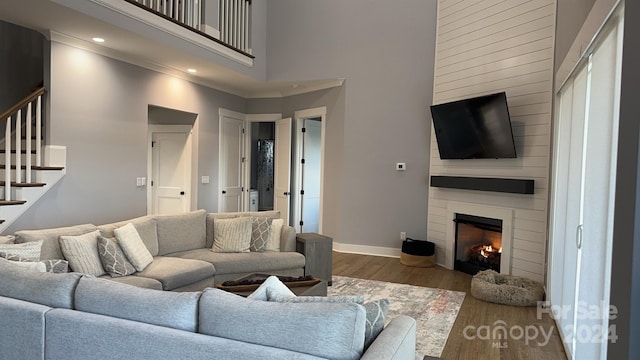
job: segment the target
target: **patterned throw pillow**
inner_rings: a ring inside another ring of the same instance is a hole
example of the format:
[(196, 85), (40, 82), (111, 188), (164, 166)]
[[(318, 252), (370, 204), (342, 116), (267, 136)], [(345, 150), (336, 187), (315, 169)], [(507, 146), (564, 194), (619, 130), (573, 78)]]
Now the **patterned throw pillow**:
[(115, 239), (98, 236), (98, 250), (101, 262), (106, 271), (112, 277), (120, 277), (134, 274), (136, 271), (135, 267), (129, 262), (126, 256), (118, 243)]
[(250, 251), (255, 252), (263, 252), (266, 250), (266, 246), (271, 236), (271, 226), (273, 219), (265, 217), (252, 217), (252, 230), (250, 246)]
[[(58, 273), (64, 273), (68, 272), (68, 263), (66, 260), (57, 259), (53, 260), (43, 260), (39, 261), (44, 267), (43, 272)], [(0, 257), (11, 261), (18, 262), (28, 262), (33, 264), (31, 265), (18, 264), (18, 265), (36, 268), (39, 272), (42, 267), (38, 265), (32, 265), (36, 262), (23, 258), (18, 255), (13, 254), (9, 254), (3, 251), (0, 251)]]
[(252, 217), (238, 217), (240, 218), (219, 219), (214, 217), (214, 239), (212, 251), (217, 252), (229, 253), (232, 252), (249, 252), (250, 248), (252, 229)]
[(114, 230), (114, 233), (118, 241), (118, 242), (127, 258), (137, 271), (143, 271), (153, 260), (153, 256), (147, 248), (136, 229), (132, 223), (128, 223), (128, 224)]
[(18, 244), (0, 244), (0, 251), (1, 251), (9, 255), (15, 255), (20, 257), (24, 261), (29, 261), (36, 262), (40, 260), (40, 255), (43, 241), (37, 241), (35, 242), (30, 242)]
[(106, 274), (102, 265), (98, 253), (97, 239), (100, 233), (99, 229), (86, 234), (75, 236), (61, 235), (59, 238), (60, 248), (65, 258), (73, 271), (92, 275), (97, 277)]
[(389, 309), (390, 303), (388, 299), (382, 299), (363, 304), (366, 311), (365, 346), (365, 349), (367, 349), (384, 328), (386, 315)]
[(50, 260), (42, 260), (41, 262), (45, 264), (46, 270), (46, 272), (55, 273), (65, 273), (69, 272), (68, 260), (56, 259), (52, 259)]

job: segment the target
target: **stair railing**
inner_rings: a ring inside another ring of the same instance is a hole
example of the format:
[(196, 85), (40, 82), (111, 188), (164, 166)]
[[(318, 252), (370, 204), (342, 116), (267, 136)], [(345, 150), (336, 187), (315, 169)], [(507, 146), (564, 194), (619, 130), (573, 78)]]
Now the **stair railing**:
[[(15, 183), (23, 183), (22, 176), (22, 145), (23, 109), (26, 113), (25, 119), (25, 179), (24, 183), (31, 183), (32, 163), (32, 154), (34, 151), (32, 141), (32, 126), (35, 126), (35, 166), (42, 166), (42, 157), (41, 153), (42, 149), (42, 97), (45, 92), (44, 87), (39, 87), (26, 97), (0, 115), (0, 121), (6, 121), (5, 134), (5, 175), (4, 200), (11, 201), (11, 168), (15, 166)], [(12, 119), (15, 119), (15, 150), (12, 146)], [(15, 152), (15, 163), (12, 164), (12, 152)], [(33, 107), (35, 104), (35, 119), (33, 115)]]

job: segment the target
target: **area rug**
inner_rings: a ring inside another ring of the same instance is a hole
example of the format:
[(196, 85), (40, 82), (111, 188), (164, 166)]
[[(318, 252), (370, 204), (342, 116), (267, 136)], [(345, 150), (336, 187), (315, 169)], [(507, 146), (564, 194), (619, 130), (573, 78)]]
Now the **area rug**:
[(366, 301), (386, 298), (390, 300), (390, 308), (386, 320), (390, 320), (398, 315), (402, 314), (415, 318), (417, 323), (416, 346), (416, 359), (421, 359), (425, 356), (439, 357), (443, 350), (452, 327), (454, 323), (465, 296), (464, 292), (453, 291), (385, 282), (352, 278), (339, 276), (333, 276), (333, 285), (328, 288), (328, 296), (345, 295), (364, 295)]

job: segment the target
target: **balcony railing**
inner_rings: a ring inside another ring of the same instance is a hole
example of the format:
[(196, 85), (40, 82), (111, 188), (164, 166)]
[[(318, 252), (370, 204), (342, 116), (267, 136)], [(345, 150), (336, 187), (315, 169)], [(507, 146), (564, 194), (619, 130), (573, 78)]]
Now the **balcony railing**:
[[(143, 8), (215, 41), (235, 50), (245, 55), (254, 58), (251, 54), (250, 27), (251, 0), (217, 0), (217, 19), (206, 18), (204, 11), (204, 0), (124, 0)], [(219, 31), (220, 36), (204, 33), (205, 23)], [(209, 0), (206, 6), (215, 5), (216, 0)]]
[(219, 15), (219, 19), (221, 40), (243, 51), (250, 52), (249, 36), (250, 12), (251, 0), (220, 0)]

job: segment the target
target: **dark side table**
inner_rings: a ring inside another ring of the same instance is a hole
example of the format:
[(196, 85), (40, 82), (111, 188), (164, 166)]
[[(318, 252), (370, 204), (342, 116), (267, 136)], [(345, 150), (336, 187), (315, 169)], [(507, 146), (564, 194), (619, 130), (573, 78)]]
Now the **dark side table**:
[(296, 251), (305, 255), (305, 275), (311, 275), (317, 278), (327, 281), (328, 285), (332, 285), (332, 238), (315, 233), (300, 233), (296, 235)]

